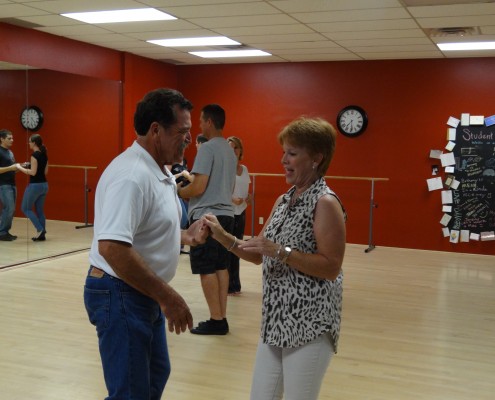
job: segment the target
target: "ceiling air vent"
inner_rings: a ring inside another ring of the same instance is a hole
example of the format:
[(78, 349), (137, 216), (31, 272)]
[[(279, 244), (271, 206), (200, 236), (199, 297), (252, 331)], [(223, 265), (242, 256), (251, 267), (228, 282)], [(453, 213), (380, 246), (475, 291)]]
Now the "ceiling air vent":
[(446, 27), (444, 28), (439, 28), (425, 29), (425, 30), (429, 37), (443, 38), (454, 37), (460, 37), (473, 36), (480, 35), (479, 27)]

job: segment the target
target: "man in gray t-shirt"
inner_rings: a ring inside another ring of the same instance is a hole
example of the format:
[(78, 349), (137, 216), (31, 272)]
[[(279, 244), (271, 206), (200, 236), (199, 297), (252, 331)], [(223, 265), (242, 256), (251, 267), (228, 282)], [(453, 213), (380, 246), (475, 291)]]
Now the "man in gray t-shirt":
[[(190, 224), (199, 219), (205, 214), (210, 213), (216, 216), (220, 223), (227, 232), (232, 233), (234, 221), (234, 213), (231, 199), (235, 182), (237, 159), (231, 147), (222, 134), (225, 121), (225, 112), (219, 105), (211, 104), (202, 108), (200, 120), (200, 126), (203, 133), (209, 140), (199, 148), (191, 173), (194, 177), (193, 181), (185, 187), (178, 186), (179, 197), (190, 198), (188, 216)], [(230, 330), (226, 318), (227, 297), (229, 278), (227, 267), (229, 262), (229, 252), (210, 236), (204, 244), (191, 248), (190, 255), (192, 273), (200, 275), (202, 288), (210, 311), (210, 319), (199, 323), (191, 332), (195, 334), (210, 335), (225, 335)]]

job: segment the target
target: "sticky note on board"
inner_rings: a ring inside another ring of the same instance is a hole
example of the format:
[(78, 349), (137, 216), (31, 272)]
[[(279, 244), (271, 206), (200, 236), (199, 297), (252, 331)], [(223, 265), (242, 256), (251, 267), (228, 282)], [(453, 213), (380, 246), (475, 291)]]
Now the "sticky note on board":
[(486, 117), (485, 120), (485, 126), (490, 126), (495, 125), (495, 115), (491, 115), (493, 116)]
[(470, 116), (470, 125), (483, 125), (484, 123), (484, 116)]
[(452, 210), (452, 206), (444, 205), (442, 208), (442, 212), (447, 213), (451, 212)]
[(442, 225), (447, 226), (451, 219), (452, 218), (451, 215), (447, 214), (444, 214), (441, 220), (440, 221), (440, 222)]
[(456, 139), (456, 129), (454, 128), (448, 128), (447, 131), (447, 140), (450, 141), (455, 141)]
[(445, 147), (445, 149), (446, 149), (451, 152), (454, 148), (456, 144), (455, 142), (451, 141), (449, 141)]
[(460, 241), (463, 242), (469, 242), (469, 230), (461, 230), (460, 233)]
[(442, 177), (437, 177), (435, 178), (427, 179), (427, 184), (429, 192), (430, 191), (441, 189), (443, 189)]
[(456, 118), (451, 116), (451, 118), (450, 116), (447, 122), (447, 126), (448, 125), (456, 129), (460, 122), (460, 120)]
[(453, 153), (451, 152), (447, 153), (442, 154), (440, 158), (442, 166), (444, 167), (446, 166), (455, 165), (455, 158)]
[(430, 158), (439, 159), (440, 159), (442, 152), (442, 150), (430, 150)]
[(487, 231), (485, 232), (481, 232), (480, 237), (482, 242), (483, 241), (490, 241), (495, 240), (495, 232), (493, 231)]
[(461, 123), (460, 121), (461, 126), (469, 126), (470, 124), (470, 114), (466, 113), (462, 113), (461, 116)]
[(476, 233), (470, 233), (470, 240), (479, 241), (480, 237), (480, 235)]
[(455, 170), (454, 167), (450, 166), (446, 167), (445, 168), (445, 172), (448, 173), (454, 173)]
[(444, 190), (441, 192), (442, 204), (452, 204), (453, 200), (452, 191), (450, 190)]
[(453, 243), (458, 243), (459, 241), (459, 231), (457, 230), (451, 230), (450, 235), (450, 242)]

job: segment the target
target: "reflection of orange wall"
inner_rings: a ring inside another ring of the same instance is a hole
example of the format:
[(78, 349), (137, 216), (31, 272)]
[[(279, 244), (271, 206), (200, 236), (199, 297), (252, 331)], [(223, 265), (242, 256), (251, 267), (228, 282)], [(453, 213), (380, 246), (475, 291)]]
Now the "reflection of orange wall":
[[(251, 172), (283, 173), (280, 163), (281, 151), (276, 139), (277, 132), (289, 121), (300, 115), (321, 116), (334, 122), (339, 110), (350, 103), (360, 105), (367, 111), (370, 119), (368, 129), (361, 137), (351, 139), (338, 135), (336, 154), (328, 175), (388, 177), (391, 181), (375, 183), (375, 201), (380, 206), (374, 210), (374, 244), (384, 246), (494, 254), (492, 242), (451, 245), (441, 234), (441, 217), (440, 192), (427, 192), (426, 179), (430, 177), (432, 161), (428, 157), (430, 149), (442, 149), (445, 145), (446, 122), (449, 116), (458, 116), (464, 112), (481, 115), (494, 115), (493, 96), (495, 62), (494, 58), (339, 62), (271, 64), (173, 66), (146, 59), (0, 23), (0, 38), (15, 42), (16, 46), (0, 47), (0, 59), (113, 80), (80, 83), (73, 77), (58, 78), (46, 71), (39, 71), (44, 80), (29, 88), (30, 102), (39, 104), (46, 112), (46, 122), (40, 133), (46, 137), (52, 163), (99, 166), (97, 172), (90, 173), (90, 186), (94, 192), (98, 178), (109, 161), (133, 140), (132, 118), (136, 103), (148, 90), (161, 86), (177, 87), (196, 105), (193, 114), (193, 137), (199, 132), (198, 121), (200, 108), (207, 103), (220, 103), (227, 111), (226, 135), (237, 135), (243, 139), (245, 146), (245, 163)], [(331, 180), (330, 185), (341, 197), (348, 211), (348, 243), (368, 244), (370, 182)], [(82, 179), (71, 172), (52, 169), (49, 176), (51, 187), (47, 205), (48, 217), (82, 221), (83, 205)], [(283, 178), (257, 178), (255, 229), (259, 231), (258, 217), (267, 217), (276, 196), (287, 189)], [(76, 124), (60, 121), (72, 112), (74, 102), (82, 112), (75, 119), (94, 124), (90, 131), (80, 132)], [(193, 145), (185, 153), (191, 166), (196, 152)], [(249, 208), (247, 233), (252, 231)], [(43, 44), (43, 52), (31, 44)], [(0, 114), (0, 126), (5, 123)], [(60, 196), (55, 192), (62, 188)]]

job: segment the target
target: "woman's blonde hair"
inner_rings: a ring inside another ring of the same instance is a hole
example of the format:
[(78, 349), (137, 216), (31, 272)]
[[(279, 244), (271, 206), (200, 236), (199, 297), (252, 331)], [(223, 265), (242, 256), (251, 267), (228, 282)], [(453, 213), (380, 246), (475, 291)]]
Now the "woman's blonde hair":
[(231, 136), (227, 138), (227, 141), (230, 142), (234, 143), (235, 146), (240, 149), (239, 159), (240, 161), (243, 157), (243, 145), (241, 139), (235, 136)]

